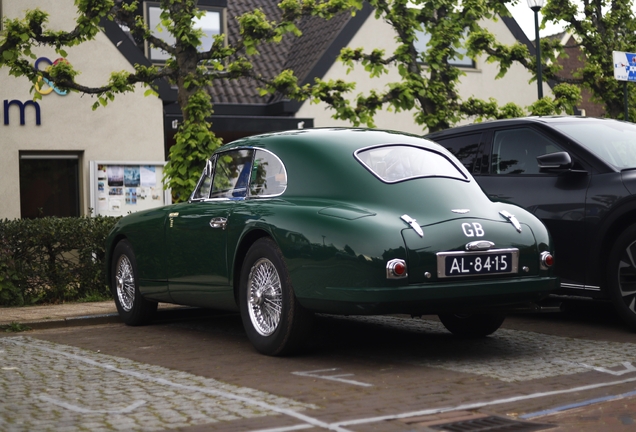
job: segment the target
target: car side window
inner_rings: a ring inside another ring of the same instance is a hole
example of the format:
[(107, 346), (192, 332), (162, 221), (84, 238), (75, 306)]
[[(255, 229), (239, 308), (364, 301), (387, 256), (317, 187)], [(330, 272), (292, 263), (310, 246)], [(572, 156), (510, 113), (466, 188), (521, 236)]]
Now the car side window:
[(538, 163), (536, 157), (542, 155), (562, 151), (564, 151), (551, 140), (538, 132), (530, 128), (519, 128), (495, 131), (493, 139), (492, 161), (492, 174), (517, 174), (521, 175), (536, 174), (542, 174), (539, 169)]
[(198, 183), (196, 188), (192, 195), (191, 200), (200, 200), (209, 198), (210, 191), (212, 183), (213, 165), (213, 160), (211, 159), (206, 162), (201, 178)]
[(260, 197), (281, 195), (287, 187), (287, 174), (284, 166), (281, 160), (276, 156), (268, 151), (260, 150), (256, 150), (249, 188), (250, 192), (250, 196), (255, 196)]
[(459, 136), (436, 140), (440, 144), (453, 154), (466, 168), (470, 172), (472, 173), (481, 171), (480, 162), (482, 161), (477, 157), (481, 142), (482, 132), (474, 134)]
[(217, 156), (212, 183), (210, 198), (244, 198), (247, 194), (247, 190), (252, 164), (252, 158), (253, 150), (241, 149), (239, 150), (232, 150), (222, 153)]

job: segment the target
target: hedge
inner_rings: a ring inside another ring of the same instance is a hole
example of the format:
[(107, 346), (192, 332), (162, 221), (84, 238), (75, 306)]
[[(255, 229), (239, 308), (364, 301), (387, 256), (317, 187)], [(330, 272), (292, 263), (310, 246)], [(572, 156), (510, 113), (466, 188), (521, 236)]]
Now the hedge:
[(105, 238), (119, 218), (97, 217), (63, 218), (49, 217), (33, 219), (0, 220), (0, 306), (19, 306), (43, 303), (55, 303), (110, 298), (111, 294), (105, 282)]

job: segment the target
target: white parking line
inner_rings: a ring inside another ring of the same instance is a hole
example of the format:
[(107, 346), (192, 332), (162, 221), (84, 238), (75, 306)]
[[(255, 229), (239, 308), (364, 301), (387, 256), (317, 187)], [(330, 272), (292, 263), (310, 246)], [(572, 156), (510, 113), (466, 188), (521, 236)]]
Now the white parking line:
[(393, 415), (380, 416), (332, 423), (330, 426), (335, 426), (339, 427), (373, 423), (384, 421), (395, 420), (419, 416), (437, 414), (447, 412), (476, 409), (489, 406), (505, 404), (544, 397), (590, 390), (600, 388), (636, 382), (636, 377), (628, 379), (582, 386), (568, 389), (543, 392), (517, 396), (489, 401), (478, 402), (449, 407), (436, 408), (418, 411), (402, 413)]
[(368, 387), (372, 387), (372, 384), (365, 383), (353, 380), (343, 379), (340, 377), (351, 376), (355, 375), (350, 373), (349, 374), (329, 375), (320, 375), (320, 373), (325, 372), (330, 372), (335, 371), (340, 369), (338, 368), (331, 368), (329, 369), (324, 369), (311, 371), (301, 372), (290, 372), (295, 375), (308, 377), (317, 378), (350, 384), (359, 386)]
[(299, 425), (285, 427), (275, 428), (265, 429), (261, 429), (253, 431), (251, 432), (285, 432), (313, 428), (314, 426), (307, 424), (303, 424)]
[(569, 364), (575, 366), (587, 368), (595, 371), (610, 374), (616, 376), (621, 376), (628, 373), (636, 372), (636, 367), (634, 367), (632, 363), (628, 362), (622, 362), (622, 364), (625, 369), (623, 370), (616, 371), (602, 367), (594, 366), (583, 363), (570, 362), (559, 360), (555, 360), (554, 363)]
[(143, 400), (137, 401), (127, 407), (120, 410), (93, 410), (81, 407), (71, 404), (52, 398), (47, 395), (38, 395), (37, 399), (65, 408), (72, 411), (85, 414), (90, 413), (118, 414), (123, 414), (132, 412), (135, 409), (147, 403)]
[(238, 401), (267, 410), (289, 416), (302, 421), (309, 425), (339, 432), (352, 432), (337, 425), (327, 423), (293, 410), (280, 407), (261, 401), (251, 398), (230, 393), (215, 389), (180, 384), (163, 378), (158, 378), (142, 373), (123, 369), (107, 364), (98, 362), (85, 357), (73, 354), (39, 345), (24, 343), (12, 338), (8, 338), (3, 341), (20, 346), (34, 348), (50, 353), (62, 356), (97, 367), (141, 380), (147, 381), (175, 388), (217, 396)]
[(572, 409), (590, 405), (603, 402), (618, 400), (634, 396), (636, 395), (636, 390), (631, 392), (592, 399), (572, 404), (562, 406), (550, 409), (540, 411), (519, 416), (519, 418), (524, 419), (530, 419), (539, 417), (543, 417), (549, 415), (558, 413)]

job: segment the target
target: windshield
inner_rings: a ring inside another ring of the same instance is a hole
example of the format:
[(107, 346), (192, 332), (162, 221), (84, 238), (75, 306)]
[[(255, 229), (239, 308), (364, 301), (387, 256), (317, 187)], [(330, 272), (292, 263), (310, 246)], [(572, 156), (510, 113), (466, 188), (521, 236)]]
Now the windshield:
[(387, 145), (360, 150), (355, 155), (359, 161), (380, 179), (388, 183), (393, 183), (419, 177), (446, 177), (464, 180), (468, 180), (468, 176), (459, 167), (443, 154), (420, 147), (405, 145)]
[(636, 125), (615, 121), (605, 121), (583, 122), (578, 121), (570, 123), (552, 123), (553, 127), (572, 138), (603, 160), (609, 164), (619, 169), (636, 168)]

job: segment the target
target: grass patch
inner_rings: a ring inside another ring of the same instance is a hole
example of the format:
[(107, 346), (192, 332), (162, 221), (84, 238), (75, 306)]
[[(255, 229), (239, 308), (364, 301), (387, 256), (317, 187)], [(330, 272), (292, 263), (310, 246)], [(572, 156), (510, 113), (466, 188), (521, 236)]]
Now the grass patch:
[(6, 332), (17, 333), (31, 330), (31, 328), (25, 325), (15, 322), (13, 322), (7, 325), (1, 325), (0, 328)]

